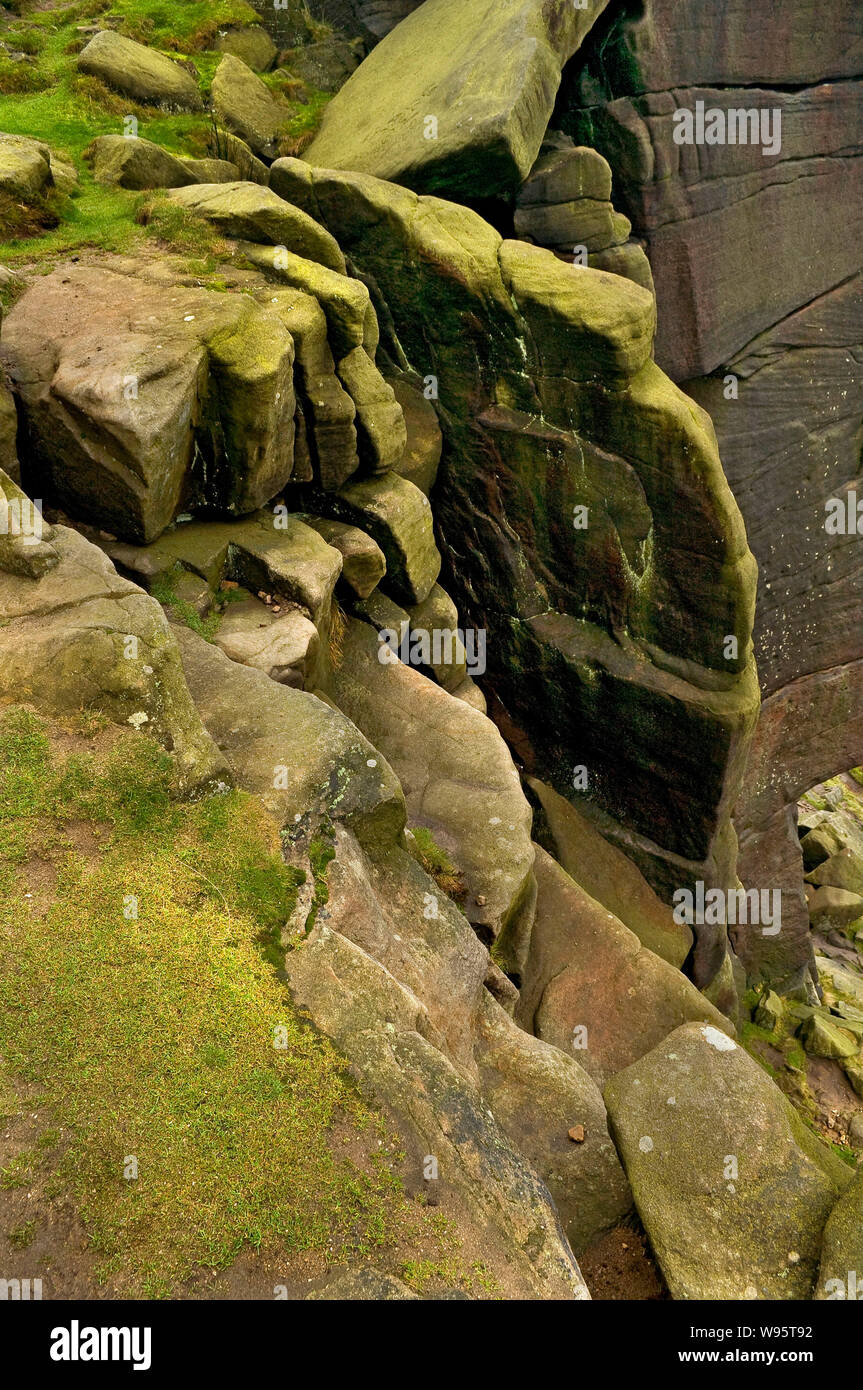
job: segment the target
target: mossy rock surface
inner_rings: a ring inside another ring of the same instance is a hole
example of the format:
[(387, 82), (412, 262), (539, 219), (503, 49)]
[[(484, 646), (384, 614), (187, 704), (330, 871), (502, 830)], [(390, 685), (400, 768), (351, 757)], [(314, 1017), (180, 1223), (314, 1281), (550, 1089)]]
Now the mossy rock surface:
[(80, 53), (77, 60), (80, 71), (99, 78), (113, 89), (138, 101), (176, 109), (195, 111), (202, 109), (203, 101), (197, 85), (190, 73), (162, 53), (109, 30), (103, 30), (96, 34)]
[(677, 1029), (645, 1057), (615, 1077), (604, 1089), (613, 1134), (631, 1183), (637, 1207), (674, 1299), (805, 1299), (811, 1297), (818, 1270), (823, 1227), (838, 1198), (853, 1178), (853, 1172), (807, 1129), (791, 1105), (754, 1059), (728, 1036), (709, 1025), (692, 1023)]

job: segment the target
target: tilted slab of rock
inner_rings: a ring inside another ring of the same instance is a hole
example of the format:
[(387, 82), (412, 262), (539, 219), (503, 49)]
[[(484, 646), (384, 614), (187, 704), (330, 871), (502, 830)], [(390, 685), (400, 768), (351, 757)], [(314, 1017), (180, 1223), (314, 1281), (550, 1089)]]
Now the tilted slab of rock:
[(344, 258), (334, 238), (322, 227), (300, 210), (271, 191), (255, 183), (243, 181), (233, 184), (199, 184), (173, 190), (168, 195), (173, 201), (207, 219), (226, 235), (276, 246), (283, 246), (289, 251), (341, 273), (345, 271)]
[(535, 871), (539, 890), (528, 956), (516, 1016), (523, 1026), (576, 1059), (600, 1084), (647, 1053), (680, 1024), (701, 1019), (728, 1033), (731, 1025), (681, 973), (641, 944), (638, 937), (573, 881), (556, 862), (537, 845)]
[(195, 177), (190, 164), (151, 141), (141, 138), (128, 138), (122, 135), (104, 135), (96, 138), (89, 148), (92, 155), (94, 179), (97, 183), (139, 190), (157, 188), (175, 188), (204, 181)]
[(630, 1181), (637, 1207), (671, 1293), (675, 1299), (805, 1299), (810, 1297), (817, 1272), (823, 1226), (841, 1191), (851, 1182), (853, 1172), (807, 1129), (787, 1099), (752, 1057), (712, 1025), (690, 1023), (676, 1030), (664, 1042), (609, 1083), (604, 1092), (615, 1140)]
[(257, 155), (272, 160), (279, 154), (279, 142), (287, 132), (291, 114), (286, 104), (237, 56), (225, 54), (212, 78), (211, 97), (216, 117), (229, 131), (245, 141)]
[(858, 1170), (854, 1180), (835, 1205), (825, 1226), (818, 1279), (814, 1299), (821, 1301), (860, 1300), (863, 1289), (863, 1170)]
[(184, 507), (205, 507), (241, 514), (253, 511), (276, 493), (290, 477), (293, 465), (293, 343), (281, 320), (244, 297), (166, 286), (100, 268), (68, 265), (35, 280), (4, 323), (3, 352), (24, 412), (33, 487), (42, 481), (67, 511), (137, 543), (153, 540)]
[(425, 1036), (429, 1025), (423, 1003), (364, 951), (324, 924), (317, 924), (308, 939), (285, 957), (288, 981), (294, 1000), (347, 1056), (356, 1075), (398, 1119), (400, 1132), (408, 1137), (406, 1164), (421, 1175), (424, 1154), (436, 1157), (444, 1205), (457, 1228), (481, 1225), (483, 1257), (510, 1296), (587, 1299), (589, 1295), (547, 1189), (486, 1109), (480, 1093)]
[(531, 903), (533, 848), (530, 841), (531, 814), (506, 745), (492, 723), (415, 670), (397, 661), (381, 662), (379, 652), (387, 656), (374, 629), (365, 622), (350, 621), (342, 659), (332, 679), (335, 701), (389, 760), (403, 785), (411, 823), (427, 826), (464, 875), (468, 895), (463, 908), (470, 920), (497, 936), (506, 928), (510, 937), (516, 934)]
[(525, 779), (540, 803), (554, 846), (554, 856), (564, 871), (589, 895), (615, 916), (652, 952), (678, 969), (682, 966), (693, 944), (692, 930), (686, 925), (675, 923), (672, 909), (658, 897), (631, 860), (616, 846), (608, 842), (572, 804), (547, 784), (533, 777)]
[(103, 710), (114, 722), (146, 729), (171, 751), (179, 789), (183, 793), (210, 788), (229, 777), (227, 766), (203, 726), (186, 687), (177, 646), (160, 606), (139, 588), (117, 574), (107, 555), (74, 531), (60, 525), (52, 530), (50, 543), (56, 562), (36, 579), (5, 572), (0, 556), (0, 692), (4, 698), (28, 701), (49, 714), (70, 714), (85, 709)]
[[(653, 311), (651, 295), (618, 277), (566, 265), (547, 251), (508, 241), (470, 210), (360, 174), (321, 169), (288, 159), (280, 162), (281, 189), (335, 235), (358, 273), (375, 280), (392, 316), (405, 355), (422, 380), (433, 378), (439, 390), (447, 469), (435, 492), (435, 520), (453, 550), (442, 579), (468, 625), (490, 632), (488, 683), (505, 711), (507, 732), (522, 757), (566, 794), (574, 765), (590, 765), (594, 807), (621, 826), (621, 839), (663, 895), (696, 880), (733, 886), (735, 846), (729, 820), (759, 702), (751, 642), (756, 576), (741, 517), (723, 473), (710, 420), (649, 361)], [(727, 960), (723, 929), (707, 941), (694, 966), (698, 983), (705, 986)]]
[(274, 682), (261, 671), (237, 663), (185, 627), (173, 628), (180, 648), (186, 680), (201, 719), (235, 773), (240, 786), (256, 794), (284, 828), (299, 834), (303, 829), (315, 830), (320, 820), (327, 817), (352, 829), (362, 844), (393, 843), (405, 823), (405, 805), (400, 785), (386, 761), (339, 711), (313, 695)]
[(537, 0), (427, 0), (375, 48), (326, 109), (321, 129), (308, 151), (310, 161), (323, 167), (360, 170), (428, 192), (442, 191), (477, 198), (511, 192), (525, 179), (540, 149), (565, 64), (605, 8), (605, 0), (591, 0), (586, 8), (553, 5)]
[[(420, 1000), (428, 1014), (424, 1036), (440, 1049), (466, 1081), (481, 1088), (484, 1102), (520, 1153), (526, 1157), (552, 1191), (573, 1248), (578, 1252), (627, 1212), (631, 1199), (607, 1129), (604, 1107), (598, 1089), (576, 1061), (522, 1031), (487, 991), (494, 966), (464, 917), (409, 856), (397, 847), (374, 857), (365, 857), (349, 833), (339, 828), (335, 840), (336, 855), (328, 871), (329, 896), (324, 914), (327, 924), (367, 952)], [(585, 1126), (585, 1142), (576, 1146), (567, 1135), (576, 1122)]]
[(204, 104), (194, 77), (177, 63), (155, 50), (109, 30), (103, 30), (96, 34), (78, 55), (77, 64), (80, 71), (97, 77), (114, 89), (141, 102), (164, 106), (171, 109), (200, 110)]

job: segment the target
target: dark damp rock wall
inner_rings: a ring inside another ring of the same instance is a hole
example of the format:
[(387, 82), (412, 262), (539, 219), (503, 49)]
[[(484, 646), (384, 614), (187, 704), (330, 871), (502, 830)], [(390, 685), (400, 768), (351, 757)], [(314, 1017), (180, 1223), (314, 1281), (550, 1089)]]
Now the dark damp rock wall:
[[(783, 931), (776, 939), (739, 931), (736, 945), (752, 974), (799, 985), (808, 971), (809, 943), (794, 806), (799, 794), (823, 778), (863, 760), (863, 632), (859, 620), (863, 565), (860, 536), (825, 532), (825, 502), (852, 489), (860, 476), (863, 405), (863, 307), (859, 269), (863, 206), (863, 83), (863, 29), (855, 0), (836, 0), (826, 24), (820, 7), (806, 0), (784, 5), (698, 0), (648, 0), (610, 9), (566, 73), (555, 117), (561, 127), (601, 151), (613, 166), (615, 204), (629, 216), (650, 257), (658, 300), (657, 362), (712, 414), (726, 474), (742, 511), (760, 575), (754, 640), (764, 703), (737, 820), (743, 881), (784, 889)], [(678, 145), (674, 140), (674, 112), (700, 101), (710, 110), (758, 110), (770, 114), (766, 134), (781, 128), (781, 147), (770, 154), (759, 144)]]

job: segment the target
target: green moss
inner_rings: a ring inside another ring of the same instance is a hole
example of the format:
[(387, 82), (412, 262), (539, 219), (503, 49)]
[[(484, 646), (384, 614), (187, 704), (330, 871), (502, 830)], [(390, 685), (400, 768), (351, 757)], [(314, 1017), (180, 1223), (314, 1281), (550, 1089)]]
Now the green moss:
[[(234, 791), (190, 805), (169, 800), (170, 760), (143, 735), (113, 728), (95, 736), (95, 748), (19, 709), (0, 717), (0, 862), (14, 870), (0, 879), (0, 1096), (23, 1084), (52, 1121), (44, 1144), (17, 1156), (0, 1172), (0, 1187), (34, 1186), (72, 1206), (99, 1258), (99, 1273), (134, 1295), (171, 1296), (197, 1271), (224, 1268), (246, 1247), (283, 1262), (301, 1250), (337, 1260), (406, 1241), (405, 1257), (442, 1249), (432, 1219), (405, 1198), (389, 1157), (397, 1147), (388, 1140), (382, 1160), (370, 1161), (387, 1126), (362, 1098), (333, 1046), (295, 1014), (285, 989), (261, 956), (256, 940), (290, 914), (297, 879), (282, 860), (277, 826), (256, 799)], [(29, 898), (31, 865), (52, 869), (53, 891), (39, 905)], [(336, 1124), (369, 1150), (362, 1167), (348, 1161), (332, 1134)], [(322, 842), (315, 852), (315, 870), (322, 874), (328, 857)], [(130, 1155), (137, 1159), (137, 1179), (126, 1174)], [(5, 861), (9, 844), (24, 851)]]
[(329, 864), (336, 857), (334, 844), (335, 832), (333, 827), (329, 822), (325, 821), (315, 836), (310, 840), (308, 852), (314, 887), (312, 902), (304, 927), (304, 936), (308, 936), (315, 925), (319, 911), (329, 901), (329, 887), (327, 877)]
[(445, 849), (437, 844), (430, 830), (425, 827), (411, 827), (413, 839), (412, 852), (413, 856), (424, 870), (444, 893), (457, 902), (465, 896), (465, 888), (462, 875)]
[(156, 577), (150, 587), (150, 594), (169, 611), (170, 615), (207, 641), (212, 643), (221, 621), (222, 609), (215, 607), (204, 619), (190, 603), (177, 597), (176, 588), (179, 581), (187, 572), (178, 561), (170, 570)]

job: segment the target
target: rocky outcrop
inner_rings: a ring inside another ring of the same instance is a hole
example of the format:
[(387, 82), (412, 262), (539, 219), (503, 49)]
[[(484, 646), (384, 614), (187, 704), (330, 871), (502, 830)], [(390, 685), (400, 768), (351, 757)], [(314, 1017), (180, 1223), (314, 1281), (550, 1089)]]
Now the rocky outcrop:
[(713, 416), (724, 466), (762, 573), (754, 644), (765, 699), (747, 781), (735, 815), (741, 840), (740, 876), (750, 885), (781, 888), (785, 905), (779, 937), (738, 930), (736, 947), (753, 977), (765, 976), (786, 989), (812, 991), (813, 978), (793, 805), (806, 788), (863, 759), (857, 536), (826, 530), (825, 503), (845, 496), (859, 474), (861, 304), (855, 230), (860, 210), (860, 37), (851, 0), (835, 5), (828, 24), (818, 24), (808, 2), (784, 7), (652, 0), (637, 13), (611, 7), (567, 73), (554, 122), (604, 155), (613, 168), (616, 201), (646, 245), (659, 301), (657, 360)]
[[(471, 626), (489, 631), (489, 676), (503, 726), (522, 757), (566, 794), (579, 767), (589, 776), (589, 804), (665, 894), (691, 880), (731, 885), (735, 850), (728, 819), (743, 767), (758, 700), (750, 641), (755, 569), (720, 465), (709, 421), (650, 362), (654, 308), (652, 295), (617, 276), (560, 262), (548, 251), (503, 239), (472, 212), (359, 175), (311, 169), (297, 161), (281, 161), (282, 190), (331, 229), (360, 272), (373, 277), (389, 307), (406, 357), (421, 375), (439, 384), (446, 464), (435, 495), (435, 515), (450, 556), (443, 582)], [(725, 960), (724, 931), (702, 930), (694, 959), (695, 979), (705, 986)], [(638, 726), (639, 740), (622, 748), (619, 729)], [(668, 812), (686, 804), (684, 819)]]
[(113, 529), (116, 535), (139, 542), (153, 540), (188, 503), (241, 514), (262, 505), (289, 479), (293, 465), (293, 342), (280, 320), (244, 296), (221, 296), (176, 285), (169, 288), (106, 269), (72, 265), (36, 280), (4, 323), (3, 346), (8, 367), (23, 407), (28, 440), (28, 486), (39, 496), (47, 488), (69, 512)]

